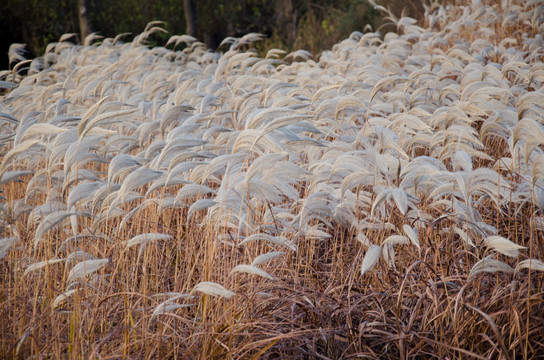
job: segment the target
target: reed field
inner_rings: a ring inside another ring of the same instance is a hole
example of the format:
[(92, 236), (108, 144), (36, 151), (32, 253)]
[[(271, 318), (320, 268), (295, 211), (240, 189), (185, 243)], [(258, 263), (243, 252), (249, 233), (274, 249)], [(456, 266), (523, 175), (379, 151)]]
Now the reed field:
[(264, 37), (256, 33), (225, 39), (221, 53), (208, 51), (202, 43), (187, 35), (173, 35), (164, 47), (146, 47), (155, 32), (163, 32), (160, 21), (151, 23), (131, 42), (91, 35), (78, 45), (70, 33), (48, 46), (43, 57), (25, 61), (17, 45), (10, 48), (10, 57), (21, 62), (0, 74), (0, 359), (544, 359), (544, 3), (540, 0), (474, 0), (425, 7), (425, 21), (390, 16), (398, 31), (382, 35), (363, 28), (319, 55), (306, 51), (254, 50)]

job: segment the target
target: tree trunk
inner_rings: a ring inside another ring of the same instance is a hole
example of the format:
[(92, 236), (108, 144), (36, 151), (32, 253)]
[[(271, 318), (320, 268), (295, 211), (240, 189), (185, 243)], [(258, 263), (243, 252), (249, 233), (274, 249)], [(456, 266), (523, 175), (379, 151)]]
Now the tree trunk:
[(90, 19), (90, 0), (78, 0), (79, 20), (81, 40), (82, 44), (87, 36), (95, 31)]
[(293, 4), (292, 0), (279, 0), (275, 2), (276, 7), (275, 10), (275, 18), (276, 28), (279, 35), (282, 40), (285, 41), (288, 46), (293, 46), (296, 39), (297, 32), (296, 25), (296, 13), (293, 8)]
[(184, 8), (186, 24), (186, 34), (195, 37), (197, 37), (196, 23), (196, 8), (194, 2), (194, 0), (183, 0), (183, 4)]

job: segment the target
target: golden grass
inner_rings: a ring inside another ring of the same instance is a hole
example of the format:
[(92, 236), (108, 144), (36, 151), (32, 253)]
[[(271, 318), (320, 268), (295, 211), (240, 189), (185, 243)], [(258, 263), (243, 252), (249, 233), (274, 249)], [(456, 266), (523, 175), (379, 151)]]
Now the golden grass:
[[(162, 214), (151, 209), (134, 216), (130, 225), (132, 231), (120, 234), (116, 240), (102, 239), (82, 240), (76, 248), (98, 257), (111, 259), (111, 263), (77, 287), (78, 291), (55, 309), (51, 304), (63, 290), (69, 267), (56, 263), (24, 276), (22, 272), (31, 259), (56, 257), (66, 236), (60, 231), (51, 233), (36, 251), (32, 246), (32, 233), (19, 224), (21, 239), (0, 265), (2, 277), (2, 357), (101, 358), (107, 357), (146, 358), (240, 358), (262, 357), (311, 358), (319, 354), (327, 358), (364, 357), (369, 358), (466, 357), (483, 358), (508, 355), (512, 358), (533, 358), (543, 350), (543, 277), (539, 274), (510, 275), (492, 274), (466, 280), (476, 256), (448, 232), (442, 232), (453, 224), (446, 219), (430, 226), (420, 241), (424, 251), (407, 248), (397, 254), (396, 269), (381, 265), (373, 272), (360, 277), (361, 247), (353, 244), (352, 235), (339, 228), (330, 241), (304, 240), (299, 242), (298, 251), (283, 259), (272, 260), (264, 269), (275, 276), (274, 282), (244, 274), (228, 274), (237, 263), (248, 263), (258, 254), (267, 251), (267, 245), (250, 246), (245, 251), (217, 243), (213, 230), (184, 223), (184, 211), (168, 211)], [(194, 304), (151, 319), (151, 311), (166, 298), (155, 295), (168, 292), (189, 293), (196, 279), (214, 280), (236, 290), (237, 296), (230, 300), (207, 297), (185, 298), (174, 302), (183, 305)], [(517, 216), (507, 214), (495, 220), (505, 225), (501, 229), (527, 247), (533, 258), (543, 258), (542, 232), (527, 223), (529, 208)], [(145, 230), (171, 234), (174, 238), (148, 247), (140, 256), (135, 249), (125, 250), (120, 241)], [(12, 183), (5, 191), (9, 202), (24, 196), (22, 184)], [(103, 224), (99, 231), (107, 236), (119, 221)], [(371, 234), (373, 239), (385, 237), (383, 230)], [(389, 220), (394, 223), (402, 219), (397, 213)]]
[[(542, 6), (509, 2), (507, 10), (486, 1), (482, 6), (467, 7), (489, 21), (492, 35), (481, 22), (473, 29), (443, 30), (463, 16), (460, 6), (428, 14), (430, 46), (409, 22), (398, 21), (402, 36), (352, 38), (315, 62), (274, 62), (231, 50), (218, 60), (194, 43), (184, 52), (145, 48), (136, 43), (115, 46), (112, 41), (82, 48), (60, 42), (49, 55), (53, 66), (25, 77), (9, 72), (1, 76), (18, 87), (0, 98), (2, 117), (2, 180), (17, 170), (12, 181), (1, 181), (2, 211), (0, 238), (19, 238), (0, 261), (0, 358), (108, 359), (121, 358), (151, 359), (364, 358), (415, 359), (419, 358), (532, 359), (544, 356), (544, 277), (535, 261), (532, 269), (514, 268), (528, 259), (544, 260), (542, 200), (537, 198), (542, 181), (540, 165), (544, 142), (538, 132), (542, 123), (542, 49), (531, 45), (542, 25)], [(492, 53), (509, 37), (525, 55)], [(496, 44), (484, 51), (468, 51), (478, 36)], [(501, 20), (509, 11), (526, 20), (516, 25)], [(377, 263), (363, 260), (370, 248), (375, 257), (379, 246), (382, 255)], [(484, 259), (492, 259), (479, 275), (469, 276)], [(377, 67), (372, 55), (385, 52)], [(470, 68), (479, 65), (483, 70), (475, 75)], [(46, 202), (53, 208), (37, 212)], [(64, 208), (71, 198), (75, 208)], [(116, 169), (108, 176), (112, 159)], [(160, 182), (166, 173), (172, 182)], [(96, 189), (104, 184), (103, 198)], [(504, 72), (492, 68), (497, 61)]]

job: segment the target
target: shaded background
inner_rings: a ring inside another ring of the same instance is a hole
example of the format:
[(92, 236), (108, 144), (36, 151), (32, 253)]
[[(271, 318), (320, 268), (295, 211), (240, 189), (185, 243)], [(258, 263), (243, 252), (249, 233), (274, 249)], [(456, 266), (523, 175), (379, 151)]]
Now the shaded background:
[[(259, 32), (268, 36), (259, 46), (264, 50), (274, 47), (288, 50), (305, 49), (316, 55), (322, 50), (345, 38), (355, 30), (362, 31), (367, 24), (382, 32), (395, 30), (385, 25), (388, 21), (365, 0), (181, 0), (118, 0), (114, 1), (94, 0), (5, 0), (0, 15), (0, 69), (9, 69), (8, 50), (11, 43), (25, 43), (28, 51), (27, 58), (42, 55), (47, 44), (58, 40), (61, 35), (67, 33), (79, 33), (77, 41), (81, 41), (80, 8), (87, 8), (86, 17), (89, 29), (107, 37), (113, 37), (118, 34), (128, 32), (136, 35), (142, 31), (147, 23), (153, 20), (165, 21), (164, 27), (171, 34), (154, 34), (151, 45), (163, 45), (171, 35), (190, 33), (214, 50), (226, 36), (241, 36), (249, 32)], [(378, 0), (378, 3), (390, 8), (398, 17), (404, 9), (406, 15), (422, 21), (423, 11), (421, 0)]]

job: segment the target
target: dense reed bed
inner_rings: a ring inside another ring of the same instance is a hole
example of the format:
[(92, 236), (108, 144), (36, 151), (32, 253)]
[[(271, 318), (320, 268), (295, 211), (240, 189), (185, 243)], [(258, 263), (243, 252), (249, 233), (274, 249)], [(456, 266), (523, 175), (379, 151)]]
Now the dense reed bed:
[(428, 7), (424, 26), (409, 18), (394, 19), (399, 34), (355, 33), (315, 59), (303, 49), (289, 54), (273, 49), (260, 58), (251, 46), (262, 37), (257, 34), (225, 40), (225, 53), (208, 52), (195, 38), (174, 35), (165, 47), (146, 48), (146, 39), (161, 28), (154, 22), (130, 43), (90, 36), (83, 45), (72, 44), (69, 35), (50, 45), (44, 58), (21, 62), (12, 70), (0, 72), (1, 183), (0, 262), (0, 358), (112, 359), (117, 358), (272, 358), (529, 359), (544, 355), (544, 61), (544, 5), (539, 1), (504, 0), (499, 2), (476, 0), (459, 5)]

